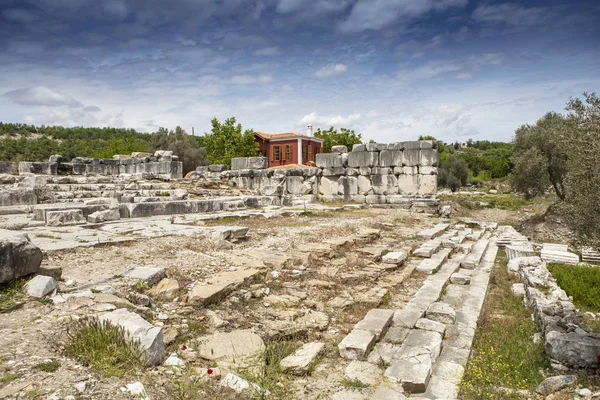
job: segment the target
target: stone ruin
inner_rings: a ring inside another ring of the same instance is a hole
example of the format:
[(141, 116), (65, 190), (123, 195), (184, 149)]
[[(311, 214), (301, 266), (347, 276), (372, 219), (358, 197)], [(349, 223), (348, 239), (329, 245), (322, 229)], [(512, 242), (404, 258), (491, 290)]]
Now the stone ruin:
[(436, 197), (437, 189), (437, 176), (438, 154), (435, 141), (420, 141), (383, 144), (374, 143), (355, 145), (351, 152), (344, 146), (334, 146), (331, 153), (316, 154), (316, 167), (297, 166), (267, 169), (267, 159), (263, 157), (233, 158), (231, 171), (224, 165), (199, 166), (189, 177), (193, 179), (205, 179), (217, 183), (232, 184), (242, 189), (249, 189), (266, 196), (277, 196), (282, 198), (282, 204), (292, 204), (293, 200), (384, 204), (420, 208), (435, 207), (439, 203)]

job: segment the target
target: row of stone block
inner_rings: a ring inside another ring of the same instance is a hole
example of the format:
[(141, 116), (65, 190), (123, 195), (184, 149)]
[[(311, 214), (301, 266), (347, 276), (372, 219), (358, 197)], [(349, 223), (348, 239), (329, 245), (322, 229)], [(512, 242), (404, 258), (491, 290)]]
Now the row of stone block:
[(413, 167), (417, 166), (426, 167), (436, 167), (438, 164), (438, 154), (437, 149), (411, 149), (402, 151), (398, 150), (366, 151), (353, 151), (349, 153), (338, 154), (334, 153), (325, 153), (317, 154), (315, 158), (316, 164), (318, 168), (343, 168), (347, 167), (356, 168), (371, 167)]
[(347, 197), (360, 194), (365, 195), (393, 195), (397, 194), (410, 195), (435, 195), (437, 192), (437, 177), (434, 175), (422, 175), (381, 175), (361, 176), (355, 177), (351, 176), (331, 177), (323, 176), (319, 181), (319, 194), (329, 196), (338, 194)]

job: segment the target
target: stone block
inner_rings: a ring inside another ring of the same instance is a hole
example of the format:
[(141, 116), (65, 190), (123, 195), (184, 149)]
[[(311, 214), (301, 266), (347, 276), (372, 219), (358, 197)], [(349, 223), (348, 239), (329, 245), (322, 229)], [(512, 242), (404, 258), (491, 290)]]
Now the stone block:
[(420, 160), (419, 165), (422, 166), (437, 166), (438, 164), (438, 153), (437, 149), (421, 149), (420, 152)]
[(379, 153), (375, 151), (353, 151), (354, 152), (348, 153), (348, 166), (355, 168), (360, 167), (374, 167), (378, 165), (379, 161)]
[(441, 247), (441, 240), (437, 239), (433, 239), (435, 240), (430, 240), (422, 244), (418, 249), (414, 250), (412, 254), (419, 257), (428, 258), (432, 257), (434, 253), (438, 252)]
[(239, 365), (252, 361), (256, 362), (258, 357), (263, 353), (266, 347), (261, 337), (249, 329), (242, 330), (238, 329), (230, 332), (216, 332), (213, 334), (199, 339), (200, 343), (197, 350), (198, 356), (203, 359), (211, 361), (217, 361), (221, 360), (235, 362)]
[(166, 300), (170, 301), (178, 297), (179, 292), (180, 288), (178, 281), (174, 279), (163, 278), (157, 285), (149, 290), (147, 294)]
[(358, 170), (360, 175), (366, 176), (369, 180), (370, 179), (369, 175), (371, 175), (371, 172), (372, 168), (370, 167), (359, 167)]
[(557, 361), (566, 366), (573, 368), (597, 368), (598, 362), (597, 358), (600, 353), (600, 339), (597, 335), (593, 336), (575, 332), (565, 333), (557, 331), (549, 331), (545, 337), (545, 349), (547, 356)]
[(375, 334), (376, 340), (379, 340), (380, 337), (385, 334), (385, 333), (392, 322), (394, 311), (386, 309), (372, 309), (367, 313), (365, 317), (354, 326), (354, 330), (367, 331)]
[(421, 393), (425, 392), (431, 376), (432, 362), (430, 356), (426, 354), (416, 356), (409, 359), (395, 360), (386, 370), (384, 375), (389, 381), (394, 382), (401, 383), (404, 391), (412, 393)]
[(287, 191), (289, 194), (296, 195), (302, 195), (304, 190), (303, 186), (304, 182), (304, 177), (298, 176), (289, 176), (285, 178)]
[(431, 166), (421, 166), (419, 167), (418, 168), (418, 173), (422, 175), (437, 175), (437, 167)]
[(471, 277), (469, 275), (458, 272), (452, 274), (450, 278), (450, 282), (453, 284), (462, 285), (469, 285), (471, 281)]
[(248, 157), (241, 157), (237, 158), (232, 158), (231, 161), (231, 170), (238, 170), (247, 169), (248, 167)]
[(63, 271), (61, 267), (55, 266), (41, 266), (37, 273), (40, 275), (54, 278), (56, 280), (61, 280), (62, 278), (62, 273)]
[(338, 194), (342, 195), (349, 200), (349, 196), (356, 195), (358, 194), (358, 178), (354, 177), (343, 176), (338, 179)]
[(373, 193), (376, 195), (392, 195), (398, 193), (398, 180), (395, 175), (371, 175), (371, 182)]
[(381, 362), (390, 363), (399, 349), (400, 349), (400, 345), (388, 342), (380, 342), (375, 345), (373, 349), (370, 353), (367, 360), (371, 363), (376, 364)]
[(441, 302), (436, 302), (431, 304), (427, 310), (426, 315), (427, 318), (436, 321), (446, 324), (454, 324), (456, 319), (456, 312), (449, 304)]
[(344, 153), (348, 153), (348, 150), (347, 146), (343, 145), (335, 145), (337, 146), (332, 146), (331, 151), (333, 153), (340, 154)]
[(394, 384), (389, 382), (385, 382), (377, 387), (377, 388), (369, 400), (403, 400), (407, 399), (403, 394), (403, 390), (404, 390), (400, 384)]
[(348, 359), (359, 360), (366, 358), (374, 345), (376, 341), (376, 336), (373, 332), (357, 330), (355, 329), (350, 332), (338, 345), (338, 349), (341, 357)]
[(400, 344), (404, 341), (411, 329), (399, 326), (393, 326), (388, 329), (382, 340), (386, 343)]
[(137, 267), (131, 270), (127, 271), (124, 275), (125, 277), (135, 281), (140, 281), (145, 284), (149, 286), (154, 286), (161, 280), (166, 277), (166, 272), (164, 268), (158, 267), (145, 266), (141, 267)]
[(419, 187), (416, 194), (423, 195), (433, 195), (437, 194), (437, 175), (418, 175), (419, 179)]
[(382, 195), (378, 195), (372, 194), (374, 195), (367, 195), (366, 198), (366, 203), (371, 204), (385, 204), (386, 202), (386, 196)]
[(382, 167), (402, 167), (403, 163), (402, 151), (382, 150), (379, 155), (380, 159), (379, 164)]
[(399, 252), (390, 252), (384, 255), (383, 254), (382, 261), (383, 263), (394, 264), (398, 265), (403, 263), (406, 259), (407, 258), (407, 254), (406, 253), (402, 251), (397, 251)]
[(387, 144), (379, 143), (366, 143), (365, 146), (365, 150), (371, 152), (377, 152), (382, 151), (387, 149)]
[(402, 327), (407, 328), (413, 328), (418, 320), (424, 316), (422, 312), (415, 310), (406, 309), (402, 310), (399, 310), (394, 313), (392, 324), (394, 326)]
[(381, 369), (375, 364), (370, 363), (365, 361), (353, 360), (346, 368), (344, 372), (344, 377), (351, 381), (358, 381), (366, 385), (375, 385), (379, 380), (382, 374)]
[(320, 153), (315, 156), (316, 167), (321, 168), (330, 168), (343, 167), (342, 158), (341, 154), (333, 153)]
[(310, 367), (314, 364), (326, 345), (322, 343), (311, 342), (304, 345), (290, 355), (281, 360), (280, 365), (283, 371), (290, 372), (297, 374), (305, 374), (309, 372)]
[(367, 195), (372, 189), (370, 178), (366, 176), (361, 175), (357, 177), (358, 192), (363, 195)]
[(512, 285), (511, 290), (512, 294), (517, 297), (519, 298), (523, 298), (524, 297), (526, 293), (524, 284), (520, 283), (516, 283)]
[(69, 210), (58, 210), (48, 211), (45, 213), (46, 219), (46, 225), (51, 226), (61, 226), (76, 225), (85, 224), (86, 220), (83, 215), (83, 211), (79, 209), (73, 209)]
[(322, 195), (326, 196), (330, 196), (337, 195), (338, 191), (338, 179), (334, 179), (326, 176), (324, 176), (320, 179), (319, 186), (319, 193)]
[(407, 149), (402, 152), (402, 165), (408, 167), (415, 167), (419, 165), (420, 165), (421, 159), (421, 150), (417, 149)]
[(346, 175), (346, 171), (348, 170), (343, 167), (327, 167), (322, 170), (322, 176), (339, 176)]
[(37, 204), (37, 197), (34, 188), (4, 188), (4, 186), (0, 192), (0, 206), (30, 205), (34, 205)]
[(247, 168), (253, 170), (259, 170), (266, 169), (268, 166), (268, 161), (267, 157), (249, 157), (247, 160)]
[(126, 331), (129, 338), (134, 341), (139, 341), (141, 348), (146, 352), (146, 362), (147, 366), (152, 366), (161, 363), (165, 352), (163, 340), (163, 333), (161, 328), (154, 326), (137, 314), (131, 312), (123, 308), (104, 314), (99, 317), (99, 321), (106, 321), (114, 325), (120, 326)]
[(91, 223), (99, 223), (103, 222), (110, 221), (120, 220), (120, 212), (118, 206), (114, 206), (106, 210), (101, 211), (97, 211), (87, 216), (87, 221)]
[(559, 375), (546, 378), (536, 389), (537, 393), (543, 396), (547, 396), (553, 393), (575, 384), (577, 380), (576, 376), (572, 375)]
[(403, 195), (415, 195), (419, 193), (419, 188), (420, 184), (419, 175), (415, 174), (408, 175), (404, 174), (405, 175), (398, 175), (398, 192)]
[(7, 282), (39, 271), (42, 258), (42, 253), (40, 249), (32, 243), (28, 235), (24, 234), (16, 234), (12, 232), (4, 231), (0, 240), (0, 283)]
[(352, 152), (362, 152), (366, 151), (366, 146), (363, 144), (354, 144), (352, 150)]
[(420, 318), (414, 326), (418, 329), (426, 330), (436, 332), (442, 335), (443, 336), (445, 332), (446, 328), (446, 326), (442, 323), (428, 319), (424, 318)]
[(41, 298), (51, 293), (57, 289), (57, 285), (55, 281), (52, 277), (46, 276), (38, 275), (33, 278), (27, 282), (25, 286), (25, 290), (28, 296), (36, 298)]
[(388, 175), (393, 174), (393, 172), (392, 168), (386, 167), (373, 167), (371, 170), (371, 174), (374, 175)]

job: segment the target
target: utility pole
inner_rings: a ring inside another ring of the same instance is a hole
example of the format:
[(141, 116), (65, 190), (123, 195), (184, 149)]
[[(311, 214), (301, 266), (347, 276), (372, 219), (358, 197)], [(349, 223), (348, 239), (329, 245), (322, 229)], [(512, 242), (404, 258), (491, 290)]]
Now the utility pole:
[(192, 136), (195, 136), (195, 131), (193, 126), (192, 129)]

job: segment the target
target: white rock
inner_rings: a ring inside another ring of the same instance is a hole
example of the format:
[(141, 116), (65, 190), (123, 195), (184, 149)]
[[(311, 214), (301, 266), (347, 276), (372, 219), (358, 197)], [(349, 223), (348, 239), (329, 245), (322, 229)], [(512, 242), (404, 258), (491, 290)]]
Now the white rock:
[(592, 393), (591, 390), (587, 389), (588, 388), (583, 388), (578, 391), (578, 395), (585, 398), (589, 398), (592, 397)]
[(134, 382), (136, 383), (128, 384), (126, 386), (126, 391), (127, 391), (134, 396), (136, 396), (143, 399), (147, 398), (147, 394), (143, 385), (141, 382)]
[(78, 393), (84, 393), (87, 387), (87, 383), (86, 381), (82, 381), (74, 384), (74, 388), (76, 389)]
[(171, 366), (178, 367), (182, 368), (185, 367), (185, 363), (183, 360), (178, 357), (176, 353), (172, 353), (164, 362), (164, 366)]
[(153, 286), (166, 276), (166, 272), (164, 268), (147, 266), (138, 267), (126, 272), (125, 277), (140, 281), (150, 286)]
[[(228, 387), (232, 389), (238, 393), (241, 393), (250, 389), (251, 387), (254, 391), (258, 391), (260, 394), (260, 388), (257, 384), (248, 382), (248, 381), (232, 373), (228, 373), (220, 382), (220, 386)], [(264, 393), (267, 394), (268, 392)]]
[(296, 373), (304, 373), (308, 371), (310, 367), (315, 361), (320, 353), (323, 351), (324, 343), (307, 343), (290, 355), (281, 360), (280, 365), (284, 371), (292, 371)]
[(55, 281), (52, 277), (38, 275), (33, 278), (26, 284), (25, 288), (27, 295), (37, 298), (41, 298), (51, 293), (56, 289), (57, 289), (57, 285)]

